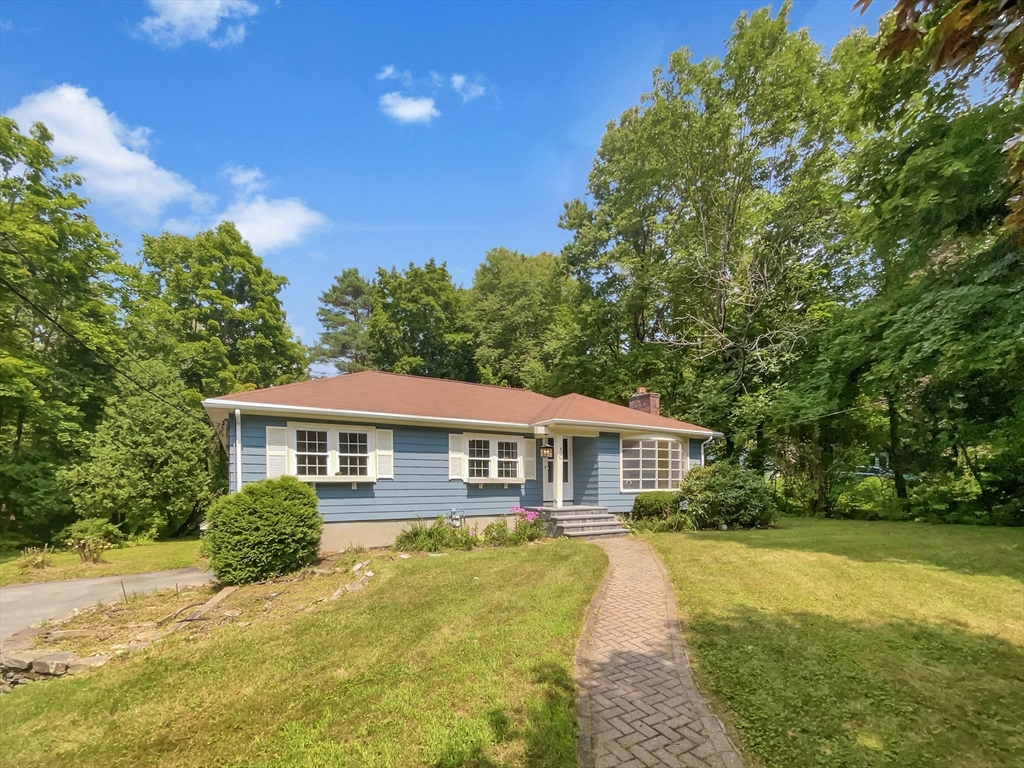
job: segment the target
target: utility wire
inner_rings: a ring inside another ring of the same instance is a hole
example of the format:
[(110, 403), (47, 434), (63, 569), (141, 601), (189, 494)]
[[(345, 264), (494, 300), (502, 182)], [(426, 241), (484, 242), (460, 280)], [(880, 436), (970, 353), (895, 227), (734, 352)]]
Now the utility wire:
[(171, 407), (190, 417), (208, 425), (212, 426), (210, 420), (205, 415), (201, 417), (185, 408), (168, 400), (157, 394), (120, 368), (65, 327), (57, 320), (17, 289), (4, 277), (0, 275), (0, 280), (9, 290), (37, 313), (68, 337), (76, 342), (115, 372), (123, 377), (147, 394), (166, 405)]

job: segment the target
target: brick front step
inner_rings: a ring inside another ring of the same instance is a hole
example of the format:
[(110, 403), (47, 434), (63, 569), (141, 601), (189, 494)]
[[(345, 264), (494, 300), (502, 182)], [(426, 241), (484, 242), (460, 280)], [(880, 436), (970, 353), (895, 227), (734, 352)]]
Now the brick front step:
[(557, 537), (564, 536), (571, 538), (607, 538), (627, 535), (628, 531), (622, 527), (616, 516), (608, 512), (607, 508), (580, 505), (560, 508), (548, 507), (536, 507), (531, 509), (542, 514), (547, 523), (548, 535)]

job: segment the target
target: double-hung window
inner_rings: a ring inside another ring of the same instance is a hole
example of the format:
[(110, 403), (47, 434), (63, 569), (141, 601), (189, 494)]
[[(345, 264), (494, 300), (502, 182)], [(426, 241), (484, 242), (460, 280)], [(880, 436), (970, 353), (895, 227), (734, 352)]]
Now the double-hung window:
[(329, 472), (330, 456), (328, 430), (314, 429), (296, 429), (295, 434), (295, 462), (296, 474), (300, 476), (327, 476)]
[(391, 429), (348, 425), (290, 423), (287, 427), (267, 426), (267, 477), (278, 477), (282, 474), (291, 474), (299, 478), (317, 482), (372, 482), (394, 478), (394, 435)]
[(621, 487), (622, 491), (667, 490), (677, 487), (682, 478), (684, 470), (683, 445), (679, 439), (649, 438), (622, 439), (621, 468)]
[(369, 434), (365, 432), (350, 432), (340, 431), (338, 435), (338, 465), (337, 474), (341, 476), (354, 477), (369, 477), (369, 461), (370, 457), (369, 440)]
[(491, 440), (483, 438), (469, 438), (468, 443), (468, 476), (472, 479), (482, 479), (491, 477)]
[(520, 483), (526, 478), (524, 439), (507, 436), (478, 435), (470, 434), (461, 436), (452, 434), (455, 443), (454, 454), (450, 451), (450, 460), (456, 463), (450, 466), (460, 467), (463, 456), (465, 462), (464, 469), (450, 470), (450, 477), (462, 477), (468, 482), (485, 482)]

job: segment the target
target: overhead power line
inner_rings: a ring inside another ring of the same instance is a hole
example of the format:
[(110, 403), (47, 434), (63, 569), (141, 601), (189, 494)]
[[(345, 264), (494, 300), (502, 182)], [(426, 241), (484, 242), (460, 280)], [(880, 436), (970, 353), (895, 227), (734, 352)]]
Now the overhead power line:
[(205, 415), (201, 417), (185, 408), (162, 397), (121, 369), (102, 354), (65, 327), (60, 322), (12, 285), (5, 277), (0, 276), (0, 281), (17, 297), (66, 336), (74, 341), (119, 375), (156, 400), (178, 411), (207, 425), (213, 426)]

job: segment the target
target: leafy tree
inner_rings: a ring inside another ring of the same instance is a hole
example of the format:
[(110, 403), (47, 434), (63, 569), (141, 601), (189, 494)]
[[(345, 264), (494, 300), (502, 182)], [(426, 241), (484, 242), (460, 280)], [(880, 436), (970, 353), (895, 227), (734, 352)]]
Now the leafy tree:
[(549, 381), (552, 359), (552, 334), (570, 286), (555, 258), (546, 252), (533, 257), (503, 248), (489, 250), (483, 263), (478, 267), (469, 296), (469, 321), (475, 336), (475, 361), (482, 382), (545, 391), (552, 387)]
[[(1017, 0), (897, 0), (895, 9), (884, 19), (879, 57), (891, 65), (909, 59), (924, 63), (931, 73), (946, 72), (955, 77), (985, 75), (1004, 84), (1008, 94), (1019, 91), (1024, 75), (1024, 5)], [(1005, 227), (1019, 239), (1024, 238), (1024, 131), (1018, 123), (1013, 134), (1006, 136), (1004, 146), (1011, 163), (1007, 178), (1015, 191), (1009, 199)], [(873, 0), (857, 0), (855, 6), (865, 11)]]
[(52, 135), (38, 122), (25, 136), (11, 119), (0, 117), (0, 388), (0, 532), (13, 530), (44, 540), (73, 518), (71, 503), (58, 478), (59, 469), (81, 452), (86, 436), (101, 416), (104, 400), (113, 389), (113, 371), (103, 360), (118, 360), (123, 349), (118, 334), (111, 280), (121, 267), (114, 245), (84, 212), (85, 202), (75, 191), (82, 179), (66, 170), (72, 159), (57, 160), (50, 149)]
[(574, 381), (606, 381), (598, 396), (621, 397), (639, 382), (659, 388), (668, 411), (720, 426), (728, 435), (724, 453), (763, 455), (765, 407), (780, 371), (793, 359), (836, 301), (847, 297), (851, 244), (841, 237), (850, 226), (850, 208), (844, 201), (841, 175), (846, 82), (845, 68), (829, 62), (805, 31), (788, 32), (788, 3), (776, 17), (764, 10), (738, 18), (724, 58), (694, 62), (685, 48), (672, 55), (668, 73), (655, 72), (654, 90), (607, 128), (588, 184), (593, 205), (577, 200), (567, 203), (561, 224), (575, 236), (562, 254), (580, 289), (578, 346), (565, 356), (583, 367), (569, 374)]
[(477, 375), (473, 360), (472, 335), (466, 321), (466, 294), (454, 285), (444, 262), (439, 267), (432, 258), (421, 267), (412, 264), (403, 272), (379, 268), (373, 298), (373, 307), (368, 326), (368, 337), (371, 360), (380, 369), (394, 372), (468, 381), (476, 381)]
[(307, 374), (307, 360), (304, 345), (293, 339), (278, 295), (288, 280), (273, 273), (242, 239), (234, 225), (224, 221), (214, 229), (189, 237), (165, 233), (159, 236), (143, 236), (142, 267), (128, 280), (133, 295), (127, 310), (128, 326), (133, 342), (149, 354), (170, 361), (181, 373), (186, 386), (208, 397), (303, 379)]
[(67, 471), (65, 477), (78, 513), (83, 517), (106, 519), (133, 536), (164, 537), (195, 529), (213, 498), (218, 470), (213, 431), (203, 420), (199, 394), (186, 388), (177, 374), (166, 364), (155, 360), (132, 365), (129, 375), (145, 389), (123, 378), (119, 391), (111, 397), (85, 458)]
[(360, 275), (357, 268), (346, 268), (340, 275), (336, 276), (333, 285), (319, 297), (321, 305), (317, 314), (323, 328), (316, 346), (312, 351), (312, 357), (316, 362), (332, 362), (339, 372), (354, 372), (371, 368), (367, 337), (367, 326), (372, 307), (371, 285)]

